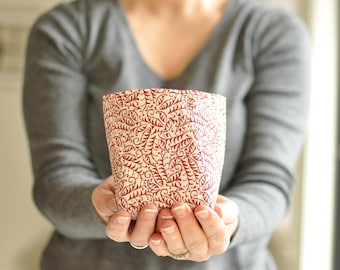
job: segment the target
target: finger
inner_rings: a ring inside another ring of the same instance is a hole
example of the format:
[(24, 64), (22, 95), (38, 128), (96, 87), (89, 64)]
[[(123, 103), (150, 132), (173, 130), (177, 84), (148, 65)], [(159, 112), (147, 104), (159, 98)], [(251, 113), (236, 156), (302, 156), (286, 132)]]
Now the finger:
[(102, 187), (99, 188), (94, 190), (92, 194), (92, 201), (95, 208), (97, 212), (102, 218), (106, 219), (117, 211), (117, 207), (115, 197), (113, 194), (106, 190)]
[(195, 215), (200, 223), (205, 234), (208, 240), (209, 252), (216, 254), (220, 254), (226, 251), (229, 245), (230, 239), (230, 234), (226, 226), (223, 221), (218, 215), (218, 214), (208, 207), (206, 206), (200, 206), (195, 209)]
[(170, 209), (166, 208), (162, 209), (161, 209), (158, 214), (157, 222), (155, 230), (155, 232), (160, 232), (160, 225), (166, 220), (174, 220), (174, 218)]
[(208, 250), (208, 243), (205, 234), (197, 220), (193, 212), (187, 204), (177, 204), (172, 208), (172, 212), (178, 225), (179, 229), (184, 241), (186, 247), (189, 251), (192, 258), (197, 261), (207, 260)]
[(233, 223), (238, 220), (239, 213), (239, 209), (236, 203), (232, 200), (225, 197), (221, 195), (219, 195), (216, 202), (215, 208), (214, 208), (217, 213), (219, 213), (220, 216), (223, 220), (225, 224), (229, 224)]
[(217, 202), (214, 209), (219, 215), (222, 219), (226, 225), (228, 230), (229, 231), (231, 236), (233, 236), (237, 230), (239, 223), (239, 209), (236, 203), (232, 200), (220, 195), (218, 198)]
[(158, 208), (156, 206), (152, 205), (148, 205), (144, 207), (143, 207), (139, 213), (137, 217), (135, 225), (132, 231), (131, 232), (130, 239), (130, 243), (134, 246), (140, 247), (148, 245), (149, 240), (150, 236), (154, 233), (157, 216), (158, 212)]
[(150, 247), (156, 255), (161, 256), (167, 256), (169, 255), (168, 248), (165, 241), (160, 233), (155, 233), (150, 237), (149, 241), (149, 245)]
[(117, 211), (117, 207), (114, 192), (111, 186), (110, 185), (108, 180), (113, 180), (111, 179), (106, 179), (106, 180), (95, 188), (92, 193), (92, 202), (99, 216), (106, 222), (108, 221), (108, 217), (109, 217)]
[(183, 240), (180, 232), (175, 221), (173, 220), (167, 219), (169, 220), (164, 220), (162, 224), (160, 225), (160, 229), (161, 235), (163, 238), (167, 248), (167, 255), (170, 256), (170, 254), (183, 254), (187, 252), (188, 251)]
[(108, 220), (108, 222), (106, 228), (106, 233), (109, 238), (117, 242), (124, 242), (129, 241), (129, 232), (131, 220), (131, 215), (126, 211), (119, 211), (113, 215)]

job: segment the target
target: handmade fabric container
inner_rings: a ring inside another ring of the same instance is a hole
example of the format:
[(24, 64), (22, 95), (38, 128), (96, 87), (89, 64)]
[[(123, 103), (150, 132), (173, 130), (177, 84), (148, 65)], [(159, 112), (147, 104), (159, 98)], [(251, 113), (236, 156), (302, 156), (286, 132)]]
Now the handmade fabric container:
[(168, 208), (177, 202), (185, 202), (193, 208), (199, 205), (203, 204), (213, 207), (217, 197), (224, 160), (226, 139), (226, 97), (197, 90), (157, 89), (142, 89), (117, 92), (104, 95), (103, 99), (104, 121), (117, 203), (119, 209), (128, 210), (135, 219), (141, 207), (146, 204), (154, 204), (161, 208)]

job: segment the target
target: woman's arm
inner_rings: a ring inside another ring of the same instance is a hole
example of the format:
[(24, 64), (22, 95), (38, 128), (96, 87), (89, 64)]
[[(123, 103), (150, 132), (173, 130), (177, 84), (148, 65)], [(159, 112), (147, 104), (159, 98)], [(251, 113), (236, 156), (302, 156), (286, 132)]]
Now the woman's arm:
[(25, 121), (31, 153), (34, 177), (34, 200), (38, 208), (54, 225), (59, 232), (71, 238), (105, 238), (105, 228), (95, 212), (91, 202), (92, 191), (101, 181), (92, 162), (88, 147), (87, 128), (87, 104), (88, 100), (87, 87), (87, 79), (83, 71), (83, 44), (85, 37), (83, 31), (85, 26), (75, 7), (66, 9), (61, 6), (48, 15), (42, 16), (32, 28), (28, 42), (23, 95), (23, 105)]
[(231, 247), (268, 235), (277, 227), (286, 214), (290, 204), (291, 194), (295, 186), (295, 169), (305, 137), (309, 103), (309, 44), (307, 32), (303, 24), (297, 19), (285, 12), (278, 12), (265, 15), (257, 26), (257, 31), (254, 35), (254, 59), (255, 81), (245, 101), (248, 109), (247, 120), (247, 131), (244, 148), (233, 180), (232, 187), (223, 194), (236, 202), (240, 210), (240, 222), (238, 231), (233, 240)]

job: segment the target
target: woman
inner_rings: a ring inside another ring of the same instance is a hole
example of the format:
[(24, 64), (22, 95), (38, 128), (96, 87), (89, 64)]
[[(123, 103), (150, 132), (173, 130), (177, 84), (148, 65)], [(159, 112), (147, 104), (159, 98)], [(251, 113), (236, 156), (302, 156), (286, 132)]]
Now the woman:
[[(26, 126), (30, 144), (35, 181), (33, 194), (37, 206), (56, 228), (42, 257), (42, 269), (198, 269), (244, 269), (248, 270), (275, 269), (275, 264), (266, 248), (271, 234), (286, 214), (294, 184), (294, 170), (304, 138), (308, 107), (308, 44), (306, 31), (302, 23), (290, 13), (261, 2), (245, 0), (161, 0), (78, 0), (71, 3), (59, 5), (39, 18), (33, 27), (28, 41), (23, 101)], [(197, 89), (227, 96), (227, 147), (218, 200), (214, 209), (204, 206), (191, 210), (186, 204), (178, 203), (170, 209), (159, 209), (154, 205), (143, 206), (136, 221), (132, 221), (129, 213), (116, 208), (102, 114), (102, 95), (111, 91), (156, 87)]]

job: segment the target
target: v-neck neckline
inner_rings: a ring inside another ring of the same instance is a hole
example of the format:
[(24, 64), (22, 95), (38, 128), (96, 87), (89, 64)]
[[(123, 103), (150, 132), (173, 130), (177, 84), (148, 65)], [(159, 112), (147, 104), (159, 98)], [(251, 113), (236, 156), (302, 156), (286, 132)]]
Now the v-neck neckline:
[(158, 81), (162, 82), (164, 84), (170, 84), (179, 80), (188, 73), (199, 60), (204, 53), (209, 47), (212, 42), (214, 41), (221, 31), (225, 23), (229, 17), (233, 4), (234, 0), (230, 0), (225, 6), (220, 19), (206, 40), (202, 45), (197, 52), (189, 61), (181, 73), (173, 77), (168, 79), (164, 78), (148, 64), (141, 53), (127, 18), (124, 10), (122, 6), (120, 5), (119, 0), (116, 1), (117, 4), (122, 25), (125, 28), (123, 32), (127, 37), (131, 45), (133, 52), (136, 56), (136, 61), (142, 65), (148, 73)]

